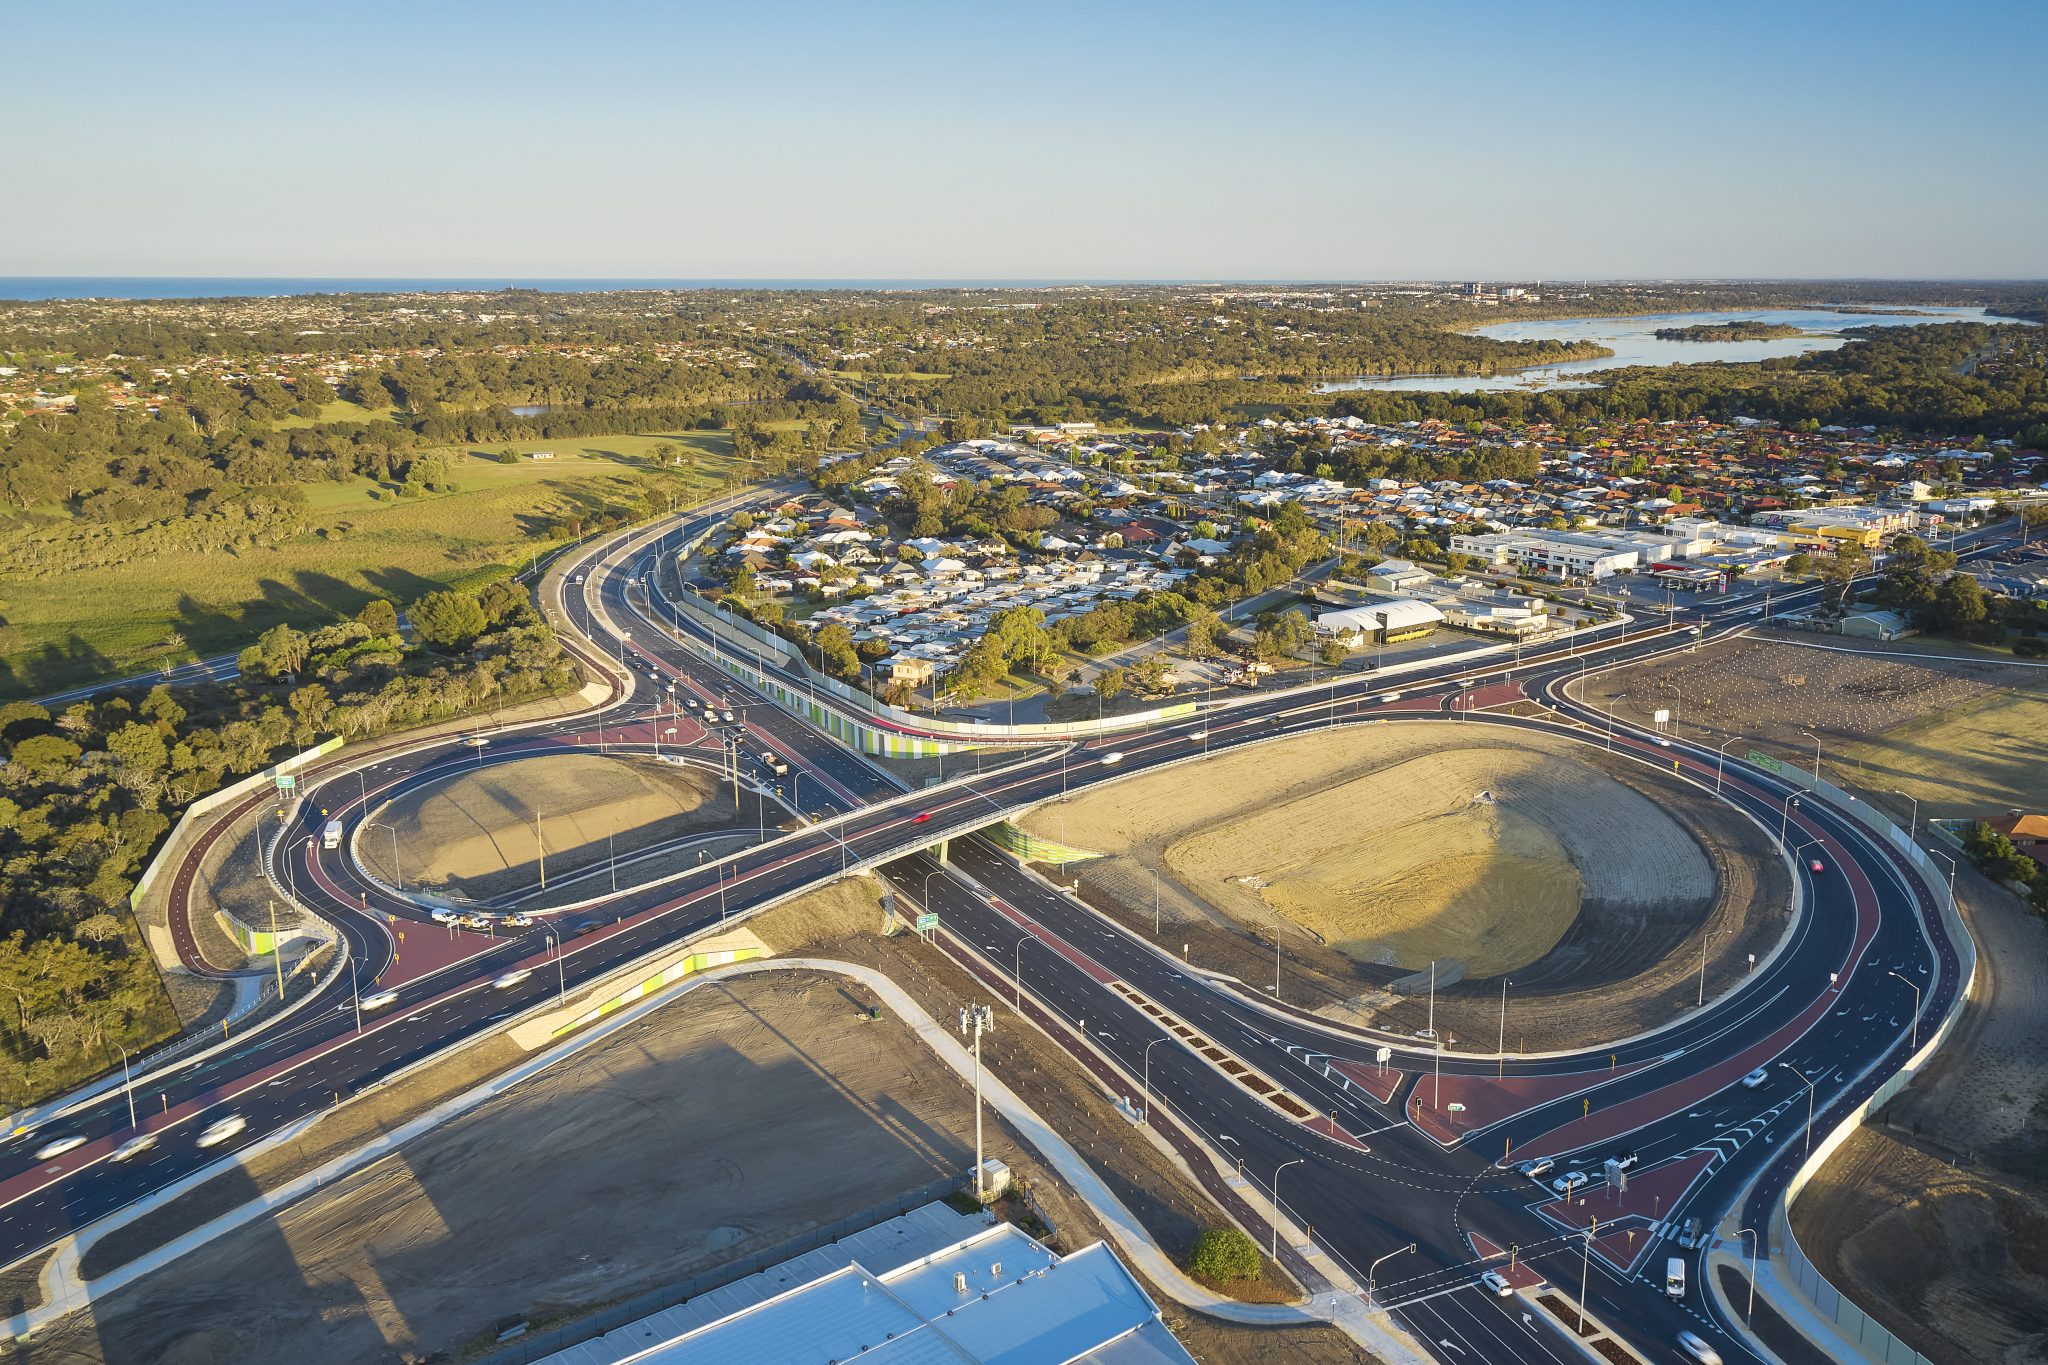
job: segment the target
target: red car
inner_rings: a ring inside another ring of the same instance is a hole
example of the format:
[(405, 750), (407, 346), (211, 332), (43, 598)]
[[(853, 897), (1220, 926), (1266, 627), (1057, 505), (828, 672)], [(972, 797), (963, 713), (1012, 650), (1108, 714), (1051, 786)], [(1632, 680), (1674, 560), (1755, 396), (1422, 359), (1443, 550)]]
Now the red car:
[(1820, 873), (1825, 870), (1824, 865), (1821, 861), (1816, 859), (1810, 862), (1810, 870), (1815, 873)]
[(933, 818), (933, 812), (929, 811), (924, 811), (916, 815), (910, 823), (917, 824), (927, 822)]

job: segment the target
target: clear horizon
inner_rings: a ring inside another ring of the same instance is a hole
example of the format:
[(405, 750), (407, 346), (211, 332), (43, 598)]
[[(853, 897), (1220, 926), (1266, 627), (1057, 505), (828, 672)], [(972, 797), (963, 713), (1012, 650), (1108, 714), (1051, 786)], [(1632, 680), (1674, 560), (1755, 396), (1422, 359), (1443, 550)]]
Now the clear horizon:
[(667, 8), (604, 0), (573, 15), (530, 3), (412, 7), (370, 0), (346, 22), (244, 3), (34, 10), (11, 17), (19, 51), (93, 50), (91, 63), (25, 63), (0, 93), (0, 111), (47, 146), (0, 221), (0, 266), (12, 277), (124, 279), (830, 281), (1269, 284), (1487, 280), (2013, 282), (2048, 278), (2048, 137), (2031, 62), (2048, 38), (2048, 5), (1984, 0), (1933, 10), (1899, 4), (1466, 6), (1454, 14), (1409, 6), (1305, 0), (1252, 13), (1221, 4), (1032, 5), (953, 10), (908, 3)]

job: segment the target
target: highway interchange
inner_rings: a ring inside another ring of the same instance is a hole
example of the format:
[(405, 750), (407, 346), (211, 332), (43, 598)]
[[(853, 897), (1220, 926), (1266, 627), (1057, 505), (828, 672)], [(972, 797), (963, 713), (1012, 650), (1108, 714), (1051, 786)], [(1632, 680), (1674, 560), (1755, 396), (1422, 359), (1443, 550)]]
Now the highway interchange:
[[(1525, 650), (1518, 666), (1445, 662), (1401, 679), (1397, 703), (1370, 672), (1303, 692), (1242, 696), (1193, 718), (1079, 743), (990, 752), (985, 771), (911, 794), (863, 758), (752, 692), (705, 657), (719, 646), (649, 600), (653, 558), (724, 515), (714, 508), (571, 555), (541, 590), (565, 640), (614, 691), (595, 711), (492, 734), (481, 750), (455, 737), (337, 756), (303, 775), (290, 830), (269, 851), (273, 876), (338, 929), (348, 964), (286, 1014), (240, 1040), (44, 1118), (0, 1149), (0, 1261), (12, 1262), (435, 1054), (679, 940), (857, 868), (879, 868), (906, 902), (941, 916), (937, 943), (982, 976), (992, 997), (1022, 1004), (1117, 1094), (1149, 1095), (1149, 1119), (1256, 1234), (1278, 1170), (1290, 1269), (1326, 1293), (1332, 1261), (1442, 1360), (1583, 1360), (1522, 1298), (1497, 1298), (1474, 1285), (1488, 1251), (1513, 1247), (1518, 1283), (1541, 1277), (1587, 1305), (1649, 1360), (1678, 1360), (1677, 1333), (1698, 1332), (1729, 1360), (1756, 1359), (1704, 1289), (1701, 1255), (1673, 1240), (1691, 1219), (1708, 1232), (1738, 1203), (1743, 1225), (1762, 1231), (1812, 1129), (1821, 1133), (1906, 1060), (1915, 1028), (1926, 1037), (1952, 1006), (1961, 975), (1931, 894), (1854, 818), (1742, 761), (1619, 727), (1614, 750), (1684, 776), (1787, 838), (1806, 905), (1784, 944), (1735, 990), (1660, 1031), (1586, 1054), (1504, 1059), (1331, 1026), (1189, 969), (1000, 855), (972, 831), (1086, 785), (1334, 724), (1443, 722), (1534, 728), (1604, 741), (1609, 720), (1572, 700), (1563, 684), (1589, 667), (1577, 652)], [(468, 767), (564, 749), (678, 756), (718, 766), (735, 737), (744, 782), (785, 806), (786, 831), (723, 861), (546, 917), (536, 927), (492, 938), (433, 925), (421, 905), (363, 872), (352, 853), (363, 821), (395, 796)], [(1706, 598), (1654, 627), (1594, 646), (1596, 671), (1744, 628), (1753, 603)], [(1297, 1123), (1169, 1035), (1127, 999), (1133, 990), (1315, 1109)], [(1498, 1164), (1505, 1145), (1515, 1162), (1547, 1156), (1594, 1177), (1571, 1201)], [(1628, 1195), (1605, 1187), (1600, 1162), (1621, 1147), (1639, 1154)], [(225, 1144), (201, 1149), (195, 1135), (230, 1112), (248, 1126)], [(1690, 1262), (1688, 1292), (1676, 1301), (1661, 1293), (1666, 1255)], [(743, 723), (704, 725), (687, 697), (731, 707)], [(131, 1107), (155, 1145), (122, 1161)], [(88, 1141), (47, 1162), (33, 1152), (58, 1132)], [(1520, 698), (1542, 705), (1540, 720), (1482, 709)], [(315, 835), (331, 815), (351, 836), (329, 851)], [(396, 993), (389, 1008), (363, 1013), (356, 1002), (371, 991)], [(1313, 1229), (1313, 1256), (1294, 1248), (1296, 1229)], [(789, 765), (787, 780), (759, 761), (765, 750)], [(1760, 1066), (1770, 1079), (1752, 1090), (1738, 1080)], [(653, 625), (656, 616), (684, 628), (687, 643)], [(922, 850), (949, 838), (947, 865)]]

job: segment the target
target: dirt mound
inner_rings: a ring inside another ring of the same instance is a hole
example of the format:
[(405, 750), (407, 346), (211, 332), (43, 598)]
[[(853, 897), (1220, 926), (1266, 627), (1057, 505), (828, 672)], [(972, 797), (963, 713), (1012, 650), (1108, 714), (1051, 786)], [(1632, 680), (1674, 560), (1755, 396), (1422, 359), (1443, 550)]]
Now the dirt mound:
[[(740, 822), (728, 788), (709, 770), (625, 758), (565, 753), (490, 765), (400, 798), (379, 814), (357, 842), (360, 854), (379, 875), (415, 887), (467, 899), (485, 900), (530, 888), (539, 882), (543, 857), (550, 889), (586, 871), (678, 839), (735, 827)], [(397, 830), (395, 858), (391, 830)]]
[(1025, 821), (1030, 832), (1170, 872), (1178, 887), (1232, 920), (1270, 925), (1277, 915), (1357, 963), (1408, 971), (1454, 960), (1468, 979), (1495, 976), (1540, 960), (1558, 945), (1587, 906), (1703, 910), (1715, 894), (1714, 870), (1691, 836), (1655, 803), (1594, 768), (1568, 760), (1549, 742), (1510, 736), (1469, 737), (1447, 727), (1406, 725), (1310, 736), (1208, 760), (1197, 788), (1178, 770), (1141, 777), (1038, 812)]

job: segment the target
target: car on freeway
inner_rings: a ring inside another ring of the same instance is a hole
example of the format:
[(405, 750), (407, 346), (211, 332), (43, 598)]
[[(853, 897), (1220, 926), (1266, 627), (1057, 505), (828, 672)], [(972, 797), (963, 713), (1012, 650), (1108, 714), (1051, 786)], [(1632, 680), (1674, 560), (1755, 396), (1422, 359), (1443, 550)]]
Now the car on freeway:
[(1672, 748), (1672, 743), (1668, 738), (1658, 737), (1656, 740), (1657, 745), (1661, 747), (1668, 748)]
[(1551, 1189), (1557, 1194), (1567, 1196), (1588, 1184), (1590, 1177), (1583, 1171), (1571, 1170), (1551, 1181)]
[(1640, 1159), (1638, 1153), (1632, 1150), (1617, 1150), (1610, 1158), (1620, 1170), (1626, 1171), (1632, 1169), (1639, 1164)]
[(397, 1002), (398, 996), (397, 991), (386, 989), (360, 998), (360, 1007), (366, 1010), (376, 1010), (390, 1007)]
[(72, 1134), (51, 1140), (36, 1149), (35, 1155), (38, 1160), (47, 1160), (65, 1154), (83, 1145), (87, 1140), (84, 1136)]
[(1533, 1181), (1539, 1181), (1555, 1167), (1555, 1161), (1550, 1158), (1541, 1158), (1524, 1162), (1518, 1168), (1520, 1173)]
[(1689, 1331), (1681, 1331), (1677, 1338), (1677, 1343), (1690, 1359), (1702, 1365), (1723, 1365), (1722, 1358), (1714, 1347), (1702, 1338)]
[(197, 1140), (197, 1145), (202, 1148), (211, 1148), (226, 1142), (245, 1130), (247, 1125), (246, 1121), (241, 1115), (232, 1113), (215, 1120), (202, 1131)]
[(1382, 703), (1390, 703), (1399, 700), (1403, 694), (1398, 691), (1390, 691), (1378, 695), (1377, 700)]
[(503, 916), (501, 922), (504, 927), (513, 928), (520, 928), (531, 927), (535, 922), (532, 915), (521, 912), (514, 912)]
[(430, 912), (430, 916), (434, 923), (445, 925), (453, 923), (457, 918), (457, 913), (446, 909), (435, 909)]
[(502, 990), (511, 988), (530, 978), (533, 974), (531, 969), (523, 968), (517, 968), (503, 973), (494, 979), (492, 985), (494, 989)]
[(1100, 762), (1105, 766), (1113, 766), (1123, 761), (1124, 755), (1121, 751), (1112, 751), (1102, 756)]
[(464, 742), (467, 746), (478, 749), (487, 747), (490, 739), (481, 735), (472, 735), (465, 737)]
[(719, 712), (719, 719), (725, 723), (735, 723), (735, 714), (729, 709), (722, 708)]
[(1189, 734), (1187, 738), (1192, 741), (1202, 741), (1207, 739), (1208, 733), (1207, 729), (1197, 729)]
[(930, 821), (933, 817), (933, 812), (929, 811), (923, 811), (914, 816), (910, 822), (913, 824), (921, 824)]
[(1503, 1297), (1511, 1296), (1514, 1292), (1513, 1286), (1504, 1275), (1496, 1271), (1487, 1271), (1479, 1277), (1479, 1284), (1493, 1294)]
[(1816, 873), (1821, 873), (1825, 871), (1824, 863), (1818, 859), (1813, 859), (1809, 865), (1811, 872)]
[(1741, 1085), (1746, 1088), (1755, 1089), (1765, 1084), (1768, 1079), (1768, 1069), (1760, 1067), (1746, 1074), (1741, 1080)]
[(119, 1145), (111, 1155), (114, 1162), (126, 1162), (156, 1147), (158, 1139), (154, 1134), (142, 1133), (130, 1138)]

